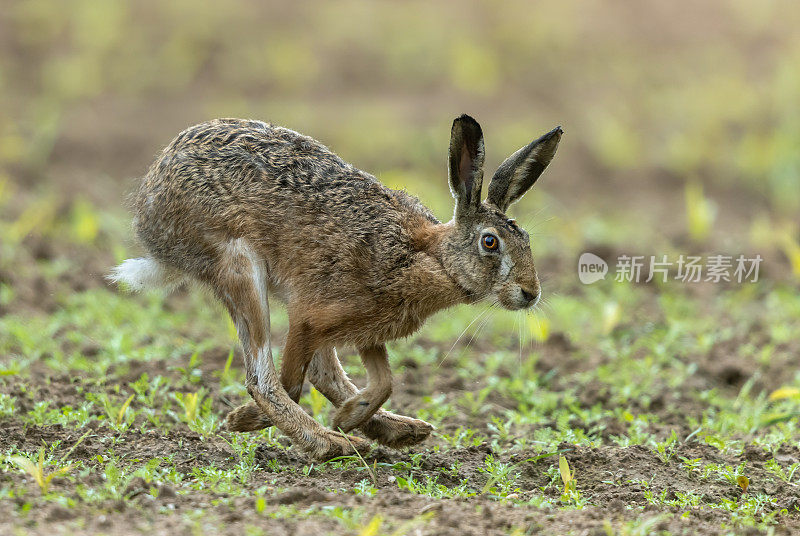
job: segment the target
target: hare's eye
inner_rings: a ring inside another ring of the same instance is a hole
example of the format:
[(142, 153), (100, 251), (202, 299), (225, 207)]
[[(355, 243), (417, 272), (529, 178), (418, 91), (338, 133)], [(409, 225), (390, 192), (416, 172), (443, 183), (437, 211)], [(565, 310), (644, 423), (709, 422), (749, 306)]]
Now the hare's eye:
[(493, 251), (497, 249), (499, 244), (499, 239), (492, 234), (487, 234), (482, 237), (481, 241), (482, 245), (486, 250)]

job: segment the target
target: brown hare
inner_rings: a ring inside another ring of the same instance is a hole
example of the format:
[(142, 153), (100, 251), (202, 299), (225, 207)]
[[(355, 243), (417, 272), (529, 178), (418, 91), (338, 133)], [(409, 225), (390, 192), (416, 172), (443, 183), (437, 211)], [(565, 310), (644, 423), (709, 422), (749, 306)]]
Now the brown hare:
[[(358, 428), (366, 437), (391, 447), (409, 446), (427, 438), (433, 427), (426, 422), (381, 410), (393, 390), (385, 342), (413, 334), (430, 315), (449, 306), (490, 298), (511, 310), (532, 307), (539, 299), (540, 289), (527, 234), (504, 212), (531, 187), (554, 156), (562, 131), (560, 126), (514, 153), (500, 165), (489, 184), (487, 200), (481, 201), (484, 149), (482, 130), (474, 119), (464, 114), (453, 121), (449, 151), (448, 181), (455, 201), (454, 218), (443, 224), (414, 196), (384, 187), (376, 178), (348, 164), (317, 141), (288, 129), (253, 120), (221, 119), (194, 126), (179, 134), (161, 153), (144, 178), (135, 201), (134, 229), (149, 256), (123, 261), (109, 277), (134, 289), (176, 285), (189, 278), (206, 284), (228, 309), (236, 327), (244, 353), (247, 389), (254, 400), (232, 411), (227, 418), (229, 430), (250, 431), (275, 425), (301, 449), (318, 460), (367, 449), (369, 442), (346, 433)], [(337, 407), (332, 430), (325, 429), (297, 404), (306, 375), (317, 389)], [(289, 325), (279, 378), (271, 354), (268, 295), (286, 303)], [(367, 387), (359, 391), (344, 372), (334, 347), (355, 346), (367, 371)]]

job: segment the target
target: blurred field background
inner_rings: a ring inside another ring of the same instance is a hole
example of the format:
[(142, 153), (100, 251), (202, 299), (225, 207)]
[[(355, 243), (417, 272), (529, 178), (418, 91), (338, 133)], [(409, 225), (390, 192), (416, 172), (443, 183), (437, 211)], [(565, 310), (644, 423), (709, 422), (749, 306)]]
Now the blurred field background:
[[(596, 463), (595, 446), (615, 444), (594, 481), (578, 472), (578, 485), (596, 506), (626, 511), (655, 503), (635, 485), (620, 509), (614, 490), (593, 496), (581, 486), (601, 481), (625, 451), (637, 453), (658, 470), (675, 470), (664, 490), (685, 473), (668, 451), (674, 436), (703, 442), (704, 449), (687, 457), (737, 465), (751, 445), (778, 453), (771, 463), (788, 466), (797, 456), (800, 377), (797, 373), (800, 257), (800, 3), (785, 1), (713, 1), (698, 3), (646, 1), (318, 2), (74, 0), (0, 0), (0, 384), (0, 416), (9, 430), (38, 430), (0, 444), (6, 453), (35, 453), (44, 437), (72, 444), (85, 425), (61, 407), (81, 406), (110, 435), (145, 437), (149, 425), (169, 437), (150, 452), (131, 446), (126, 483), (139, 471), (138, 458), (173, 453), (176, 439), (203, 435), (201, 450), (212, 444), (227, 474), (262, 442), (273, 455), (283, 447), (272, 433), (223, 444), (216, 434), (226, 409), (221, 397), (243, 398), (236, 346), (219, 307), (196, 295), (127, 297), (108, 286), (102, 277), (115, 262), (142, 252), (130, 233), (129, 198), (157, 152), (185, 127), (216, 117), (256, 117), (308, 134), (391, 187), (409, 189), (446, 221), (453, 211), (445, 173), (451, 119), (466, 112), (480, 120), (487, 140), (487, 178), (508, 154), (559, 124), (566, 130), (556, 158), (532, 191), (510, 211), (529, 231), (547, 299), (542, 310), (524, 320), (503, 312), (475, 324), (454, 352), (451, 346), (481, 311), (464, 307), (437, 317), (414, 342), (398, 341), (391, 356), (403, 381), (389, 404), (435, 422), (440, 433), (432, 442), (469, 461), (483, 439), (492, 443), (499, 459), (518, 448), (552, 453), (565, 442), (588, 448), (582, 455)], [(742, 254), (763, 256), (759, 284), (580, 285), (576, 263), (582, 251), (593, 251), (613, 263), (618, 255)], [(794, 465), (786, 484), (760, 502), (711, 519), (711, 526), (772, 526), (785, 498), (795, 496)], [(534, 471), (525, 494), (508, 485), (503, 501), (538, 506), (559, 502), (558, 468), (551, 464), (546, 477)], [(122, 465), (99, 439), (111, 454), (75, 456), (80, 469), (62, 489), (74, 501), (70, 485)], [(239, 487), (215, 488), (216, 500), (267, 493), (260, 485), (273, 476), (251, 465)], [(725, 491), (702, 489), (713, 506), (738, 498), (738, 473), (725, 466)], [(0, 499), (27, 490), (9, 456), (0, 483)], [(161, 477), (186, 493), (197, 455)], [(126, 486), (107, 478), (96, 497), (120, 499)], [(331, 472), (321, 486), (360, 485), (359, 478)], [(301, 460), (280, 458), (291, 476), (276, 477), (278, 488), (290, 485)], [(324, 400), (313, 390), (303, 400), (324, 421)], [(349, 526), (355, 534), (376, 534), (359, 528), (374, 519), (365, 513)], [(87, 393), (72, 401), (72, 382), (83, 382)], [(487, 488), (482, 468), (466, 476)], [(687, 485), (709, 487), (690, 469)], [(27, 507), (0, 505), (24, 520)], [(273, 330), (285, 330), (285, 319), (277, 311)], [(564, 503), (577, 509), (583, 502), (568, 496)], [(696, 511), (691, 494), (681, 508)], [(789, 503), (796, 528), (798, 502)], [(148, 380), (164, 392), (147, 391)]]
[[(0, 193), (5, 265), (12, 254), (7, 244), (53, 234), (80, 247), (101, 245), (105, 252), (132, 245), (123, 238), (124, 201), (159, 149), (184, 127), (215, 117), (252, 117), (274, 122), (318, 138), (348, 160), (394, 187), (408, 187), (446, 220), (452, 210), (444, 173), (449, 124), (458, 113), (471, 113), (485, 126), (489, 171), (513, 150), (559, 123), (567, 132), (556, 162), (533, 193), (514, 209), (517, 218), (536, 221), (536, 250), (540, 256), (576, 252), (588, 244), (661, 247), (690, 238), (712, 250), (769, 254), (766, 269), (780, 274), (792, 258), (797, 272), (797, 215), (800, 208), (800, 52), (800, 9), (790, 2), (707, 2), (688, 10), (677, 2), (475, 2), (467, 6), (454, 2), (296, 2), (161, 2), (116, 0), (56, 2), (3, 2), (0, 21)], [(15, 259), (13, 273), (32, 269), (29, 259)], [(85, 220), (97, 218), (96, 230)]]

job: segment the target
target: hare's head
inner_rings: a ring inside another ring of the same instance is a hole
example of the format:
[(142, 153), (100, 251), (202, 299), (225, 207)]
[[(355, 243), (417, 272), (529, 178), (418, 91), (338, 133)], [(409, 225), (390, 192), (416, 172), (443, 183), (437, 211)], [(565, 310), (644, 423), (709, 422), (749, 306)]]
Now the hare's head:
[(534, 265), (528, 233), (505, 214), (508, 207), (522, 197), (535, 182), (554, 156), (563, 130), (558, 127), (514, 153), (501, 164), (490, 181), (487, 199), (481, 202), (484, 155), (484, 145), (481, 127), (471, 116), (463, 115), (453, 122), (449, 152), (449, 184), (456, 203), (455, 214), (443, 243), (443, 260), (448, 271), (469, 295), (472, 301), (488, 298), (496, 299), (503, 307), (513, 310), (531, 307), (537, 303), (540, 295), (540, 286)]

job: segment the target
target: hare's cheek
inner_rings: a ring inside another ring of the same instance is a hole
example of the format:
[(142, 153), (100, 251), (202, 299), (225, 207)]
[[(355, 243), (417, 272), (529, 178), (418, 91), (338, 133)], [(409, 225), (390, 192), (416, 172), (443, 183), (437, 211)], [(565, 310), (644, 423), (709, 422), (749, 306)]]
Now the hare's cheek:
[(509, 255), (505, 254), (501, 258), (498, 270), (498, 279), (502, 281), (508, 278), (511, 271), (513, 267), (513, 263)]

